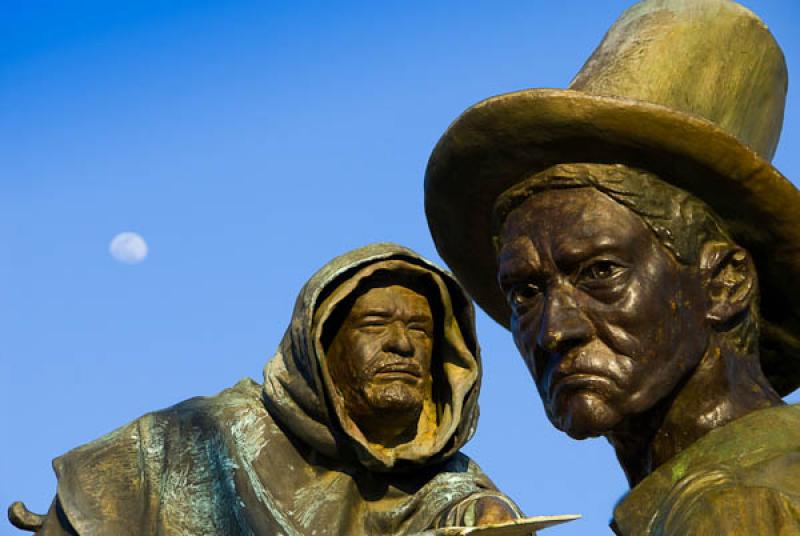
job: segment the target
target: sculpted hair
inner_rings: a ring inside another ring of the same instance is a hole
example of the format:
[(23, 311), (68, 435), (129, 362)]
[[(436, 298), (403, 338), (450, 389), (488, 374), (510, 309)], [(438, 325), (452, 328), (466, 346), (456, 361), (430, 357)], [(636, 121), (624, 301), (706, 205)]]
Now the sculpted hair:
[[(678, 262), (688, 266), (695, 265), (705, 243), (715, 241), (735, 245), (720, 219), (708, 205), (689, 193), (662, 180), (652, 173), (622, 165), (590, 164), (560, 164), (547, 169), (528, 178), (499, 196), (494, 207), (493, 234), (496, 250), (500, 250), (502, 226), (509, 214), (531, 196), (545, 190), (589, 187), (594, 188), (638, 215), (666, 249), (670, 251)], [(756, 292), (746, 312), (732, 323), (728, 332), (731, 341), (742, 350), (749, 353), (758, 351), (759, 332), (758, 293)]]

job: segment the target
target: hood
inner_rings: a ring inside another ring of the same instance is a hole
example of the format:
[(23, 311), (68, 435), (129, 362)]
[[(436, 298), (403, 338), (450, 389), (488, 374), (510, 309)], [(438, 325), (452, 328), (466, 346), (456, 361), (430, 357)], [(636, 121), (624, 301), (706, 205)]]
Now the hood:
[[(276, 353), (265, 367), (263, 392), (266, 406), (275, 419), (296, 437), (327, 457), (352, 461), (374, 471), (400, 471), (406, 468), (433, 464), (451, 457), (470, 439), (476, 429), (481, 368), (471, 301), (454, 277), (410, 250), (397, 245), (384, 243), (366, 246), (333, 259), (310, 278), (299, 293), (289, 326)], [(361, 280), (381, 270), (402, 274), (411, 273), (429, 278), (433, 288), (437, 289), (441, 315), (435, 321), (441, 323), (432, 358), (434, 397), (437, 403), (437, 422), (433, 433), (418, 434), (416, 439), (393, 448), (379, 448), (369, 443), (343, 409), (336, 397), (320, 338), (328, 316), (340, 302), (356, 291)]]

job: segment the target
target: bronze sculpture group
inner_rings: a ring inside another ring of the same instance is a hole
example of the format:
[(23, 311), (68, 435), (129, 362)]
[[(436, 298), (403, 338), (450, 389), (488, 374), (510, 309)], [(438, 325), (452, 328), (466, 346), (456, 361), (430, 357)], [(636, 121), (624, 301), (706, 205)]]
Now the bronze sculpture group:
[(299, 295), (289, 330), (265, 370), (263, 386), (247, 380), (213, 398), (194, 399), (146, 416), (57, 460), (58, 491), (48, 516), (36, 516), (17, 503), (10, 511), (12, 523), (44, 535), (143, 534), (414, 534), (433, 529), (509, 523), (523, 515), (460, 450), (475, 430), (481, 367), (469, 296), (511, 332), (553, 425), (575, 438), (607, 437), (632, 488), (616, 507), (611, 528), (619, 535), (800, 534), (800, 410), (780, 400), (800, 383), (800, 194), (770, 163), (780, 135), (788, 76), (780, 48), (760, 18), (732, 0), (646, 0), (625, 11), (566, 90), (534, 89), (493, 97), (468, 109), (447, 129), (431, 155), (425, 179), (426, 212), (434, 243), (457, 279), (406, 249), (388, 244), (368, 246), (333, 260), (310, 279)]

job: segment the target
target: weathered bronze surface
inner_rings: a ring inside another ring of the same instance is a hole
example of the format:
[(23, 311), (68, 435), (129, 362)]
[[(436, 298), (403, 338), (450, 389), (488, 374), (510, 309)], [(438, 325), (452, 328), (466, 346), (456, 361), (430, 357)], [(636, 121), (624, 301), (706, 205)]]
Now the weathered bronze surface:
[(800, 409), (784, 405), (779, 396), (795, 390), (800, 379), (800, 193), (770, 163), (781, 131), (787, 76), (783, 55), (767, 28), (752, 12), (729, 0), (644, 0), (622, 15), (567, 90), (528, 90), (491, 98), (467, 110), (450, 127), (433, 151), (426, 176), (426, 213), (439, 252), (483, 309), (511, 330), (553, 424), (575, 438), (605, 436), (613, 446), (633, 490), (616, 507), (613, 529), (623, 535), (800, 534), (800, 468), (798, 461)]
[(449, 526), (472, 526), (511, 520), (521, 515), (514, 503), (496, 489), (475, 463), (458, 451), (475, 432), (481, 367), (471, 303), (454, 278), (403, 247), (378, 243), (336, 258), (314, 275), (299, 294), (290, 326), (276, 354), (265, 366), (263, 386), (247, 379), (213, 397), (191, 399), (167, 409), (148, 414), (102, 438), (71, 451), (53, 462), (58, 476), (58, 493), (46, 518), (28, 513), (19, 502), (8, 513), (17, 526), (44, 535), (244, 535), (267, 534), (302, 535), (400, 535)]

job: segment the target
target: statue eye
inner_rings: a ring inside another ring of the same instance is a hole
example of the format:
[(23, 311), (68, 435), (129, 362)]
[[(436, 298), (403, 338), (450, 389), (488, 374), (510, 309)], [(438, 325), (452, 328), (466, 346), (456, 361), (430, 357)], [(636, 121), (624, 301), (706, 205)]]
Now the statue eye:
[(507, 300), (512, 307), (518, 307), (524, 305), (537, 297), (541, 294), (541, 289), (536, 285), (532, 283), (524, 283), (515, 285), (507, 292)]
[(409, 325), (409, 330), (418, 334), (422, 334), (426, 335), (430, 337), (432, 334), (431, 328), (424, 324), (418, 324), (414, 323), (414, 324)]
[(580, 274), (580, 279), (587, 282), (601, 282), (613, 278), (621, 273), (624, 268), (620, 265), (612, 261), (606, 260), (602, 260), (593, 263), (584, 268)]
[(356, 328), (361, 331), (366, 332), (375, 333), (383, 331), (386, 328), (387, 322), (384, 318), (375, 318), (373, 317), (362, 320), (356, 324)]

